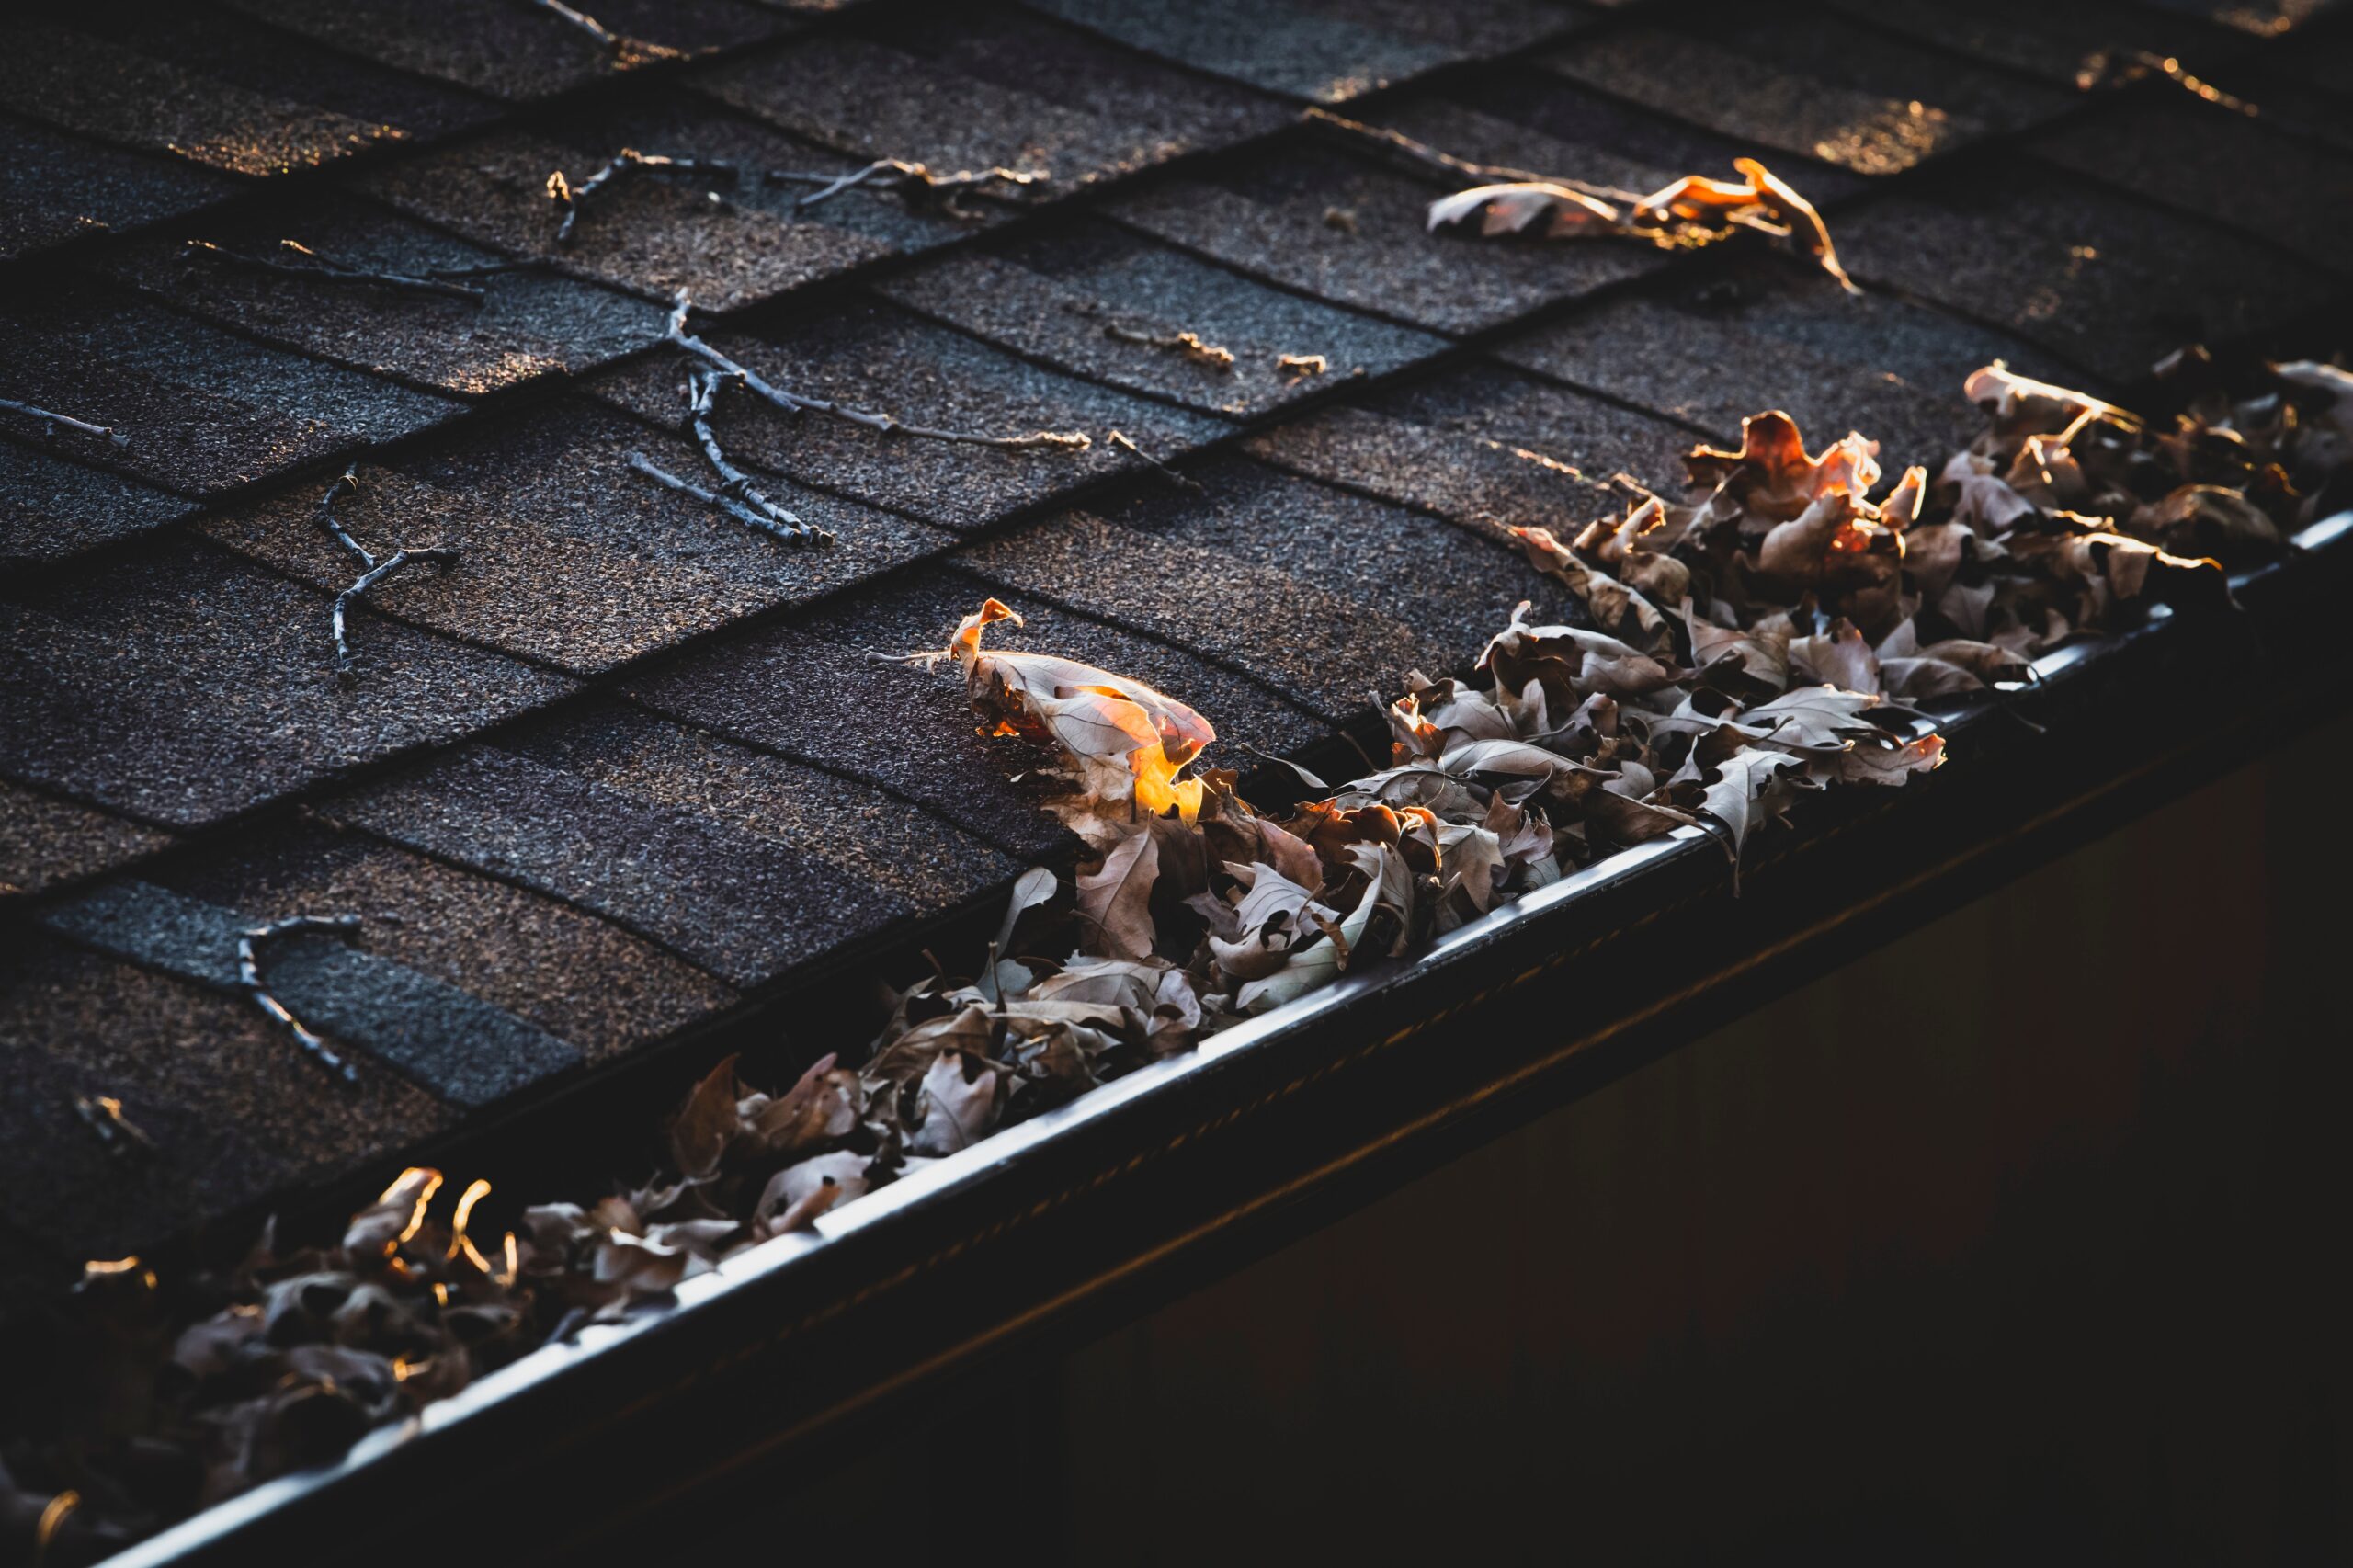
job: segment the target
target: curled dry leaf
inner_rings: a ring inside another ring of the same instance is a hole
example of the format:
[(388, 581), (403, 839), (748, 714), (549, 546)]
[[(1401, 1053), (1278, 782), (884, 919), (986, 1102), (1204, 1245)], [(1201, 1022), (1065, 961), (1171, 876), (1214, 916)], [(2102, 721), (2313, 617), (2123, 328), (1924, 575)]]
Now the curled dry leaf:
[(1850, 292), (1859, 291), (1840, 264), (1826, 226), (1813, 205), (1752, 157), (1733, 160), (1743, 179), (1733, 183), (1690, 174), (1647, 196), (1621, 193), (1614, 199), (1587, 186), (1538, 178), (1476, 185), (1435, 201), (1427, 209), (1427, 228), (1433, 232), (1476, 220), (1483, 236), (1527, 234), (1535, 230), (1547, 238), (1616, 236), (1637, 239), (1668, 249), (1692, 249), (1721, 241), (1745, 228), (1787, 241), (1802, 250)]

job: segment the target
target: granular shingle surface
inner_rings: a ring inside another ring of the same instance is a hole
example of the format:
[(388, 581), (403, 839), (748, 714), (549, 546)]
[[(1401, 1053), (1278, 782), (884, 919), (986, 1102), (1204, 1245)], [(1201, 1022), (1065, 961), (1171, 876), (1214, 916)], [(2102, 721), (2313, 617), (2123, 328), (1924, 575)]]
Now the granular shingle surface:
[(660, 337), (664, 315), (659, 306), (534, 269), (494, 274), (450, 285), (480, 291), (475, 300), (319, 273), (293, 275), (283, 267), (311, 266), (289, 242), (350, 267), (430, 281), (437, 269), (469, 269), (498, 262), (502, 257), (366, 203), (326, 199), (172, 227), (111, 251), (107, 265), (113, 275), (194, 313), (275, 345), (451, 395), (476, 396), (509, 391), (537, 377), (582, 373)]
[[(166, 488), (191, 494), (216, 493), (375, 443), (411, 435), (453, 415), (459, 405), (449, 400), (259, 346), (125, 293), (79, 290), (54, 298), (20, 297), (0, 311), (0, 378), (14, 397), (115, 431), (119, 442), (60, 426), (50, 438), (54, 450), (120, 468)], [(22, 416), (9, 415), (9, 428), (21, 428)]]
[(354, 619), (362, 677), (346, 688), (334, 681), (328, 596), (303, 589), (191, 541), (157, 542), (65, 582), (14, 588), (0, 604), (0, 642), (7, 661), (0, 678), (0, 772), (154, 821), (185, 826), (210, 823), (360, 765), (454, 737), (546, 701), (568, 688), (562, 677), (363, 612)]
[(1663, 111), (1683, 115), (1723, 135), (1822, 160), (1867, 175), (1890, 175), (1992, 135), (2018, 130), (2069, 108), (2069, 96), (2058, 90), (1922, 50), (1804, 5), (1761, 10), (1738, 7), (1580, 36), (1547, 58), (1552, 66), (1573, 79)]
[[(763, 401), (740, 393), (726, 396), (713, 425), (734, 457), (808, 484), (912, 514), (949, 528), (969, 528), (1133, 465), (1106, 437), (1118, 428), (1161, 459), (1226, 435), (1227, 425), (1038, 368), (975, 339), (885, 305), (849, 301), (768, 336), (705, 333), (713, 347), (785, 390), (938, 429), (1001, 438), (1040, 432), (1087, 435), (1092, 444), (1083, 451), (1060, 446), (1011, 449), (888, 432), (817, 414), (783, 415)], [(677, 369), (672, 359), (657, 357), (596, 381), (591, 392), (646, 419), (667, 422), (678, 409)]]
[(1299, 142), (1219, 175), (1173, 181), (1111, 207), (1111, 214), (1144, 232), (1288, 288), (1443, 333), (1468, 333), (1657, 267), (1662, 258), (1648, 247), (1608, 240), (1559, 246), (1516, 240), (1498, 243), (1427, 233), (1426, 208), (1448, 188), (1409, 176), (1375, 159), (1330, 146)]
[[(452, 568), (410, 570), (372, 590), (369, 603), (389, 615), (584, 675), (600, 672), (722, 627), (746, 614), (815, 598), (918, 555), (947, 549), (953, 538), (923, 523), (774, 480), (765, 485), (771, 497), (838, 537), (832, 546), (790, 546), (664, 486), (629, 466), (635, 455), (691, 483), (711, 483), (701, 452), (682, 437), (642, 426), (592, 401), (574, 398), (466, 429), (461, 438), (360, 470), (361, 490), (337, 505), (337, 517), (378, 554), (404, 546), (457, 549), (461, 558)], [(220, 541), (333, 592), (349, 585), (355, 564), (314, 523), (323, 480), (207, 518), (203, 528)]]
[(42, 892), (53, 887), (78, 881), (160, 849), (172, 840), (165, 832), (0, 779), (0, 900)]
[(0, 260), (13, 258), (71, 241), (131, 229), (206, 206), (238, 189), (237, 183), (226, 176), (187, 165), (119, 150), (33, 122), (0, 115)]
[[(1033, 233), (1015, 246), (969, 248), (880, 286), (884, 297), (1070, 372), (1222, 415), (1261, 415), (1288, 401), (1329, 391), (1330, 378), (1388, 372), (1438, 350), (1439, 339), (1284, 292), (1107, 224), (1090, 221)], [(1324, 359), (1321, 370), (1284, 367), (1286, 356)]]
[[(1253, 772), (1253, 753), (1336, 755), (1409, 670), (1461, 674), (1521, 597), (1547, 619), (1576, 614), (1496, 525), (1573, 526), (1625, 506), (1618, 473), (1672, 489), (1688, 447), (1779, 404), (1816, 445), (1859, 428), (1889, 466), (1939, 461), (1978, 425), (1959, 381), (1992, 358), (2131, 403), (2154, 360), (2199, 336), (2222, 350), (2325, 357), (2347, 347), (2347, 24), (2306, 3), (1580, 5), (1565, 0), (1151, 0), (1108, 7), (1045, 0), (595, 0), (618, 50), (549, 7), (496, 0), (95, 0), (12, 30), (0, 78), (0, 397), (118, 433), (0, 409), (0, 1260), (120, 1255), (238, 1212), (366, 1188), (492, 1113), (568, 1131), (553, 1085), (625, 1067), (663, 1094), (716, 1026), (767, 1028), (773, 1006), (852, 996), (1033, 864), (1072, 864), (1038, 747), (978, 734), (959, 676), (872, 657), (936, 648), (993, 592), (1028, 617), (989, 644), (1062, 653), (1154, 683), (1210, 717), (1215, 764)], [(1459, 159), (1644, 192), (1756, 155), (1820, 206), (1862, 296), (1749, 233), (1704, 252), (1427, 231), (1427, 206), (1475, 177), (1381, 138), (1385, 130)], [(696, 334), (783, 388), (969, 436), (1083, 431), (1087, 450), (1016, 449), (889, 432), (722, 388), (713, 428), (731, 462), (835, 542), (793, 549), (637, 472), (632, 454), (699, 486), (718, 479), (683, 424), (686, 354), (659, 341), (682, 287)], [(358, 941), (292, 944), (273, 962), (367, 1068), (337, 1085), (223, 982), (236, 923), (301, 911), (364, 914)], [(360, 570), (318, 527), (319, 498), (353, 464), (335, 514), (367, 550), (453, 549), (458, 562), (386, 578), (350, 616), (354, 679), (335, 680), (330, 606)], [(278, 260), (285, 239), (366, 270), (469, 269), (481, 301), (187, 256), (190, 238)], [(1051, 176), (944, 199), (892, 170), (805, 202), (879, 159)], [(72, 1110), (74, 1095), (114, 1095), (159, 1143), (152, 1162), (112, 1160)], [(578, 190), (626, 148), (709, 166), (631, 166), (579, 201), (569, 244), (550, 174)], [(2145, 51), (2259, 108), (2248, 119), (2157, 74)]]

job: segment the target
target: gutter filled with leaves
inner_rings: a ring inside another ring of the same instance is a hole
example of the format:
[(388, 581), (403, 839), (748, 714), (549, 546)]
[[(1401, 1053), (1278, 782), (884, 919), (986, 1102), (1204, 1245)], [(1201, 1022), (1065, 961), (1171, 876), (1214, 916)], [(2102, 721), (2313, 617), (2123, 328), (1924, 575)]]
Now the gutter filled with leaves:
[(150, 1543), (153, 1561), (319, 1479), (304, 1466), (355, 1463), (730, 1288), (892, 1214), (1199, 1066), (1279, 1035), (1347, 1000), (1377, 960), (1440, 961), (1450, 948), (1679, 856), (1739, 860), (1745, 838), (1814, 791), (1854, 783), (1896, 785), (1945, 761), (1942, 736), (1917, 705), (1992, 694), (2002, 704), (2156, 608), (2228, 613), (2230, 571), (2269, 562), (2344, 501), (2353, 469), (2353, 377), (2325, 364), (2278, 366), (2234, 398), (2202, 353), (2169, 361), (2162, 421), (1988, 367), (1968, 381), (1990, 426), (1935, 477), (1915, 467), (1881, 491), (1874, 446), (1855, 435), (1811, 455), (1786, 415), (1748, 420), (1740, 449), (1694, 451), (1688, 504), (1652, 494), (1565, 541), (1541, 527), (1511, 529), (1534, 566), (1565, 585), (1589, 625), (1536, 625), (1516, 613), (1465, 680), (1414, 677), (1389, 710), (1392, 764), (1334, 790), (1302, 774), (1313, 799), (1279, 819), (1252, 811), (1231, 773), (1205, 766), (1214, 726), (1185, 703), (1109, 671), (987, 643), (1012, 611), (990, 600), (918, 665), (953, 665), (991, 733), (1049, 747), (1069, 791), (1051, 805), (1090, 851), (1070, 880), (1037, 869), (1021, 878), (994, 944), (900, 994), (888, 1024), (851, 1066), (831, 1053), (774, 1095), (740, 1085), (732, 1056), (695, 1085), (668, 1127), (669, 1168), (631, 1190), (525, 1209), (516, 1231), (476, 1231), (488, 1185), (406, 1171), (330, 1245), (288, 1245), (267, 1232), (234, 1270), (167, 1288), (134, 1258), (92, 1263), (80, 1305), (103, 1330), (86, 1432), (44, 1450), (9, 1453), (0, 1506), (55, 1562), (89, 1561), (195, 1508), (240, 1499)]

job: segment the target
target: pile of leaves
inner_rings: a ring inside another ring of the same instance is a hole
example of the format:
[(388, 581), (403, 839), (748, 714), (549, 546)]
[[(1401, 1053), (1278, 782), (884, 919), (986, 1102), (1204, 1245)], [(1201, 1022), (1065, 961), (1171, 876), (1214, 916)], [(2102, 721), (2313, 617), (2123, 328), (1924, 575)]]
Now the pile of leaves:
[(272, 1232), (234, 1268), (165, 1290), (135, 1258), (90, 1266), (80, 1290), (71, 1431), (0, 1457), (0, 1531), (62, 1562), (88, 1560), (166, 1519), (314, 1460), (546, 1340), (667, 1295), (681, 1280), (1098, 1085), (1438, 935), (1618, 849), (1696, 825), (1731, 851), (1803, 793), (1842, 784), (1900, 785), (1942, 761), (1941, 741), (1915, 707), (2026, 679), (2030, 657), (2068, 638), (2121, 627), (2150, 606), (2224, 603), (2226, 569), (2276, 553), (2291, 529), (2353, 499), (2353, 376), (2315, 362), (2273, 367), (2252, 396), (2227, 396), (2211, 359), (2189, 350), (2164, 367), (2177, 409), (2162, 423), (1989, 365), (1966, 381), (1988, 427), (1935, 475), (1914, 466), (1884, 486), (1874, 444), (1852, 434), (1813, 454), (1786, 414), (1747, 419), (1739, 449), (1693, 450), (1685, 500), (1638, 491), (1625, 515), (1560, 530), (1532, 524), (1509, 529), (1535, 568), (1565, 587), (1577, 623), (1539, 623), (1521, 604), (1463, 677), (1410, 676), (1388, 712), (1390, 763), (1335, 789), (1295, 767), (1308, 796), (1282, 812), (1259, 813), (1205, 756), (1216, 732), (1194, 709), (1138, 681), (1055, 655), (989, 646), (990, 630), (1020, 619), (992, 598), (913, 665), (956, 673), (987, 733), (1044, 748), (1063, 790), (1049, 805), (1086, 846), (1072, 878), (1036, 868), (1018, 880), (996, 937), (963, 973), (935, 972), (892, 995), (887, 1022), (854, 1067), (829, 1054), (776, 1096), (744, 1085), (730, 1057), (697, 1083), (667, 1126), (665, 1170), (594, 1203), (530, 1207), (494, 1247), (468, 1232), (484, 1182), (438, 1208), (439, 1173), (407, 1170), (329, 1246), (280, 1249)]

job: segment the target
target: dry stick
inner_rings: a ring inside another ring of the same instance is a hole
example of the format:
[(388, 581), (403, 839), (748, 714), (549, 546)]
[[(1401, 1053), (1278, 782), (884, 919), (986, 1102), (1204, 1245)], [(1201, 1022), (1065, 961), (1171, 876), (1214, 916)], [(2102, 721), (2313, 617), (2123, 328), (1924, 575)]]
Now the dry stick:
[(687, 424), (721, 483), (719, 493), (769, 519), (766, 530), (791, 543), (831, 543), (831, 532), (810, 523), (759, 490), (748, 473), (731, 463), (710, 426), (719, 391), (735, 379), (707, 366), (695, 366), (689, 370), (687, 386), (688, 406)]
[(879, 432), (1012, 449), (1048, 448), (1074, 450), (1086, 450), (1093, 443), (1086, 433), (1040, 431), (1017, 437), (1001, 437), (905, 424), (891, 415), (862, 410), (779, 387), (685, 330), (691, 305), (689, 291), (682, 289), (676, 293), (665, 340), (700, 358), (742, 387), (789, 415), (808, 411), (830, 415)]
[(281, 937), (310, 932), (324, 932), (347, 935), (358, 932), (363, 921), (356, 915), (329, 916), (301, 915), (242, 931), (238, 945), (240, 983), (252, 1001), (267, 1016), (287, 1028), (304, 1051), (347, 1082), (357, 1082), (357, 1068), (335, 1053), (324, 1039), (305, 1026), (263, 985), (258, 964), (258, 945)]
[(936, 175), (925, 164), (884, 157), (853, 172), (838, 176), (771, 169), (763, 174), (767, 184), (815, 184), (819, 188), (796, 199), (795, 209), (805, 209), (847, 190), (861, 187), (880, 191), (920, 190), (926, 199), (938, 198), (949, 205), (959, 191), (1007, 202), (1016, 199), (1008, 192), (993, 188), (1000, 184), (1019, 189), (1050, 178), (1044, 171), (1019, 171), (1000, 166)]
[(478, 304), (486, 299), (484, 290), (431, 275), (419, 276), (360, 268), (337, 261), (293, 240), (280, 240), (280, 246), (308, 259), (294, 262), (233, 250), (208, 241), (189, 240), (186, 253), (190, 258), (206, 257), (230, 261), (280, 275), (324, 281), (365, 284), (394, 290), (439, 295)]
[(592, 17), (560, 0), (519, 0), (522, 4), (534, 9), (547, 12), (591, 36), (607, 48), (617, 52), (623, 48), (628, 40), (615, 33)]
[(1643, 199), (1640, 193), (1559, 176), (1546, 175), (1504, 165), (1481, 164), (1446, 153), (1395, 131), (1348, 119), (1323, 108), (1311, 107), (1302, 116), (1308, 120), (1378, 142), (1431, 168), (1488, 183), (1540, 182), (1562, 186), (1581, 193), (1624, 205), (1639, 206)]
[(120, 1100), (113, 1096), (76, 1095), (73, 1102), (76, 1112), (111, 1154), (119, 1155), (127, 1152), (132, 1144), (152, 1147), (152, 1141), (147, 1133), (125, 1116)]
[(640, 452), (631, 452), (625, 460), (633, 470), (675, 491), (755, 528), (769, 534), (788, 543), (807, 544), (829, 542), (833, 537), (828, 531), (803, 521), (794, 529), (731, 495), (714, 492), (660, 468)]
[(1158, 335), (1108, 324), (1104, 329), (1107, 335), (1120, 341), (1179, 352), (1197, 363), (1223, 370), (1232, 370), (1235, 358), (1232, 351), (1221, 346), (1207, 344), (1195, 330)]
[(1107, 441), (1110, 447), (1131, 455), (1148, 464), (1177, 488), (1198, 491), (1203, 488), (1200, 484), (1162, 460), (1144, 451), (1136, 442), (1120, 431), (1115, 429), (1108, 432)]
[(665, 154), (646, 154), (625, 146), (587, 179), (574, 187), (559, 169), (551, 173), (545, 186), (548, 196), (563, 209), (564, 215), (555, 238), (558, 244), (569, 244), (583, 205), (620, 175), (631, 170), (664, 169), (712, 175), (732, 182), (737, 176), (736, 165), (724, 161)]
[(60, 425), (84, 433), (106, 437), (118, 446), (128, 445), (128, 437), (108, 426), (104, 426), (17, 400), (0, 398), (0, 408), (23, 414), (52, 425)]
[(380, 560), (350, 534), (334, 515), (334, 505), (344, 494), (358, 490), (356, 465), (348, 466), (322, 496), (314, 517), (320, 527), (361, 564), (362, 574), (335, 598), (331, 624), (336, 653), (335, 671), (338, 680), (347, 682), (355, 678), (355, 664), (347, 642), (347, 617), (350, 607), (380, 582), (409, 564), (423, 562), (445, 568), (455, 564), (460, 557), (456, 550), (400, 548), (390, 557)]

